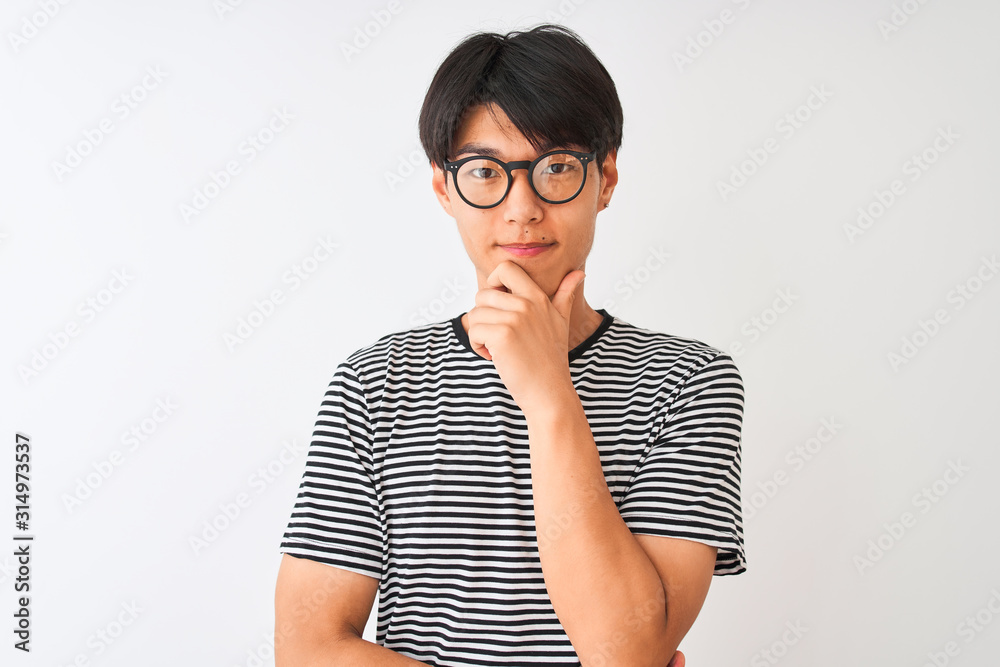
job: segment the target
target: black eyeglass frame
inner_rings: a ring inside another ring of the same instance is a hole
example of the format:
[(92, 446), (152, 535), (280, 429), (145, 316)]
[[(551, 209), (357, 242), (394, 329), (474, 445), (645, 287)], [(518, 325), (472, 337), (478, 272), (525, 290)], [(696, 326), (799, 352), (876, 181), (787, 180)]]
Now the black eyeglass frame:
[[(481, 209), (489, 209), (497, 206), (505, 200), (512, 186), (513, 180), (512, 171), (518, 169), (527, 169), (529, 184), (536, 195), (543, 201), (550, 204), (557, 204), (566, 203), (576, 198), (585, 186), (590, 162), (596, 160), (596, 151), (588, 153), (564, 149), (557, 149), (543, 154), (530, 161), (524, 160), (520, 161), (504, 162), (496, 158), (482, 155), (476, 155), (453, 161), (447, 161), (443, 163), (446, 170), (452, 174), (456, 190), (463, 201), (473, 207)], [(555, 154), (568, 154), (580, 160), (583, 166), (583, 178), (579, 188), (572, 196), (561, 200), (550, 200), (541, 195), (535, 186), (532, 176), (535, 166), (545, 158)], [(489, 205), (481, 205), (475, 204), (468, 200), (461, 191), (457, 181), (457, 174), (462, 165), (475, 159), (488, 159), (500, 165), (507, 175), (507, 186), (503, 195), (496, 203)]]

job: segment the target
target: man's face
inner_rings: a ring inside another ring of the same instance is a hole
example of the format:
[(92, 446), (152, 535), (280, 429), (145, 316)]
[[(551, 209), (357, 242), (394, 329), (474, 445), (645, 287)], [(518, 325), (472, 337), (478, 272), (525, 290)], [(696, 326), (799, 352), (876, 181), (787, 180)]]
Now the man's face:
[[(610, 199), (618, 178), (613, 152), (602, 167), (593, 162), (589, 164), (584, 188), (576, 198), (563, 204), (549, 204), (538, 198), (529, 183), (527, 170), (514, 170), (510, 190), (506, 198), (494, 208), (479, 209), (467, 204), (456, 192), (453, 179), (435, 165), (432, 183), (434, 191), (445, 211), (455, 219), (466, 250), (476, 269), (479, 289), (485, 288), (487, 278), (501, 261), (509, 260), (519, 265), (549, 297), (553, 296), (564, 276), (574, 269), (583, 269), (593, 243), (597, 214)], [(495, 107), (496, 120), (485, 105), (471, 109), (457, 132), (455, 140), (459, 152), (449, 158), (455, 160), (477, 154), (486, 154), (505, 162), (534, 159), (540, 154), (512, 124), (502, 110)], [(504, 245), (546, 243), (548, 248), (535, 255), (524, 255), (505, 249)], [(580, 146), (557, 146), (552, 149), (587, 150)]]

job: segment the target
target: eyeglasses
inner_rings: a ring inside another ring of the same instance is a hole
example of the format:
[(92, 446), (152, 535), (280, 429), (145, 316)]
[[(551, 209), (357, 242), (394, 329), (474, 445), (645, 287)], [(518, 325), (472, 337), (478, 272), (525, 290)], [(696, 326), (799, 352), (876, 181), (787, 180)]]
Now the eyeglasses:
[(457, 191), (462, 200), (471, 206), (482, 209), (495, 207), (505, 199), (512, 185), (512, 170), (527, 169), (531, 188), (539, 198), (550, 204), (566, 203), (579, 195), (585, 185), (588, 163), (596, 159), (596, 152), (586, 153), (568, 150), (556, 150), (544, 154), (532, 160), (505, 162), (485, 156), (473, 156), (454, 161), (444, 161), (444, 168), (451, 173)]

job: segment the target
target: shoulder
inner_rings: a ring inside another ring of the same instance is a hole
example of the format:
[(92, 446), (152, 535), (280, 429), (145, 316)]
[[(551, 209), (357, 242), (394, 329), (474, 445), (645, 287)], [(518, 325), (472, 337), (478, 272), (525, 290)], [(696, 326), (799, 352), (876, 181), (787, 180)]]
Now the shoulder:
[(352, 352), (343, 362), (359, 373), (364, 373), (383, 369), (389, 365), (424, 365), (436, 359), (441, 359), (448, 353), (453, 351), (458, 342), (453, 332), (453, 321), (448, 319), (386, 334), (371, 343)]
[(744, 386), (740, 372), (730, 355), (698, 339), (642, 328), (616, 317), (602, 341), (606, 345), (603, 362), (607, 367), (603, 371), (609, 375), (619, 375), (622, 380), (628, 379), (637, 386), (653, 388), (664, 396), (664, 404), (674, 409), (708, 400), (720, 400), (741, 410), (744, 400)]
[(337, 365), (328, 388), (328, 394), (334, 393), (339, 396), (352, 395), (358, 400), (372, 405), (379, 402), (387, 388), (402, 382), (439, 375), (438, 370), (455, 356), (455, 347), (459, 343), (452, 330), (453, 324), (451, 320), (445, 320), (387, 334), (352, 352)]
[(637, 367), (653, 370), (658, 369), (673, 376), (688, 377), (693, 374), (711, 369), (725, 369), (738, 374), (735, 363), (728, 354), (700, 340), (680, 335), (656, 331), (634, 325), (616, 316), (602, 340), (604, 352), (611, 357), (626, 360)]

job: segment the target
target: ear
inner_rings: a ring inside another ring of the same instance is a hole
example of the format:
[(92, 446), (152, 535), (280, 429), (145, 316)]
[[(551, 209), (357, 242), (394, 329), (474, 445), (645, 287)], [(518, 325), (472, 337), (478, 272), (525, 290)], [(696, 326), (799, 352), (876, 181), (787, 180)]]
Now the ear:
[(447, 183), (447, 174), (438, 164), (432, 164), (432, 189), (442, 207), (448, 215), (454, 218), (451, 199)]
[(613, 192), (618, 181), (618, 172), (616, 162), (616, 150), (610, 150), (601, 167), (601, 182), (602, 186), (598, 200), (598, 212), (604, 210), (606, 204), (610, 202)]

